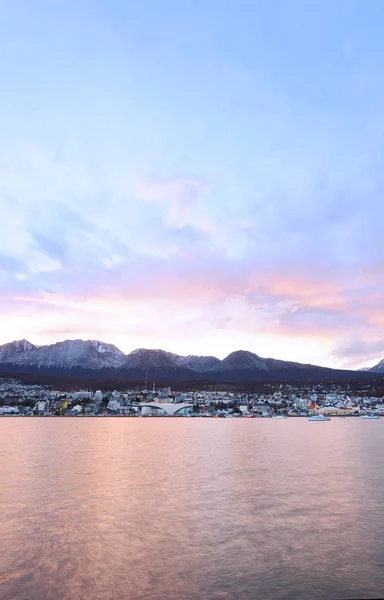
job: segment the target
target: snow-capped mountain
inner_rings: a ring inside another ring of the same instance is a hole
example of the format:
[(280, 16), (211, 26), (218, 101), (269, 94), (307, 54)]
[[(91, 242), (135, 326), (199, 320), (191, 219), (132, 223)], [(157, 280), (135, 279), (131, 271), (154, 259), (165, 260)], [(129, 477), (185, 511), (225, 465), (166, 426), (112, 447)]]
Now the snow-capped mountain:
[[(220, 381), (251, 380), (293, 380), (297, 378), (316, 379), (331, 379), (341, 377), (357, 378), (363, 376), (361, 372), (345, 371), (261, 357), (251, 352), (241, 350), (233, 352), (222, 360), (212, 356), (182, 356), (162, 350), (138, 349), (127, 355), (113, 345), (94, 340), (85, 341), (79, 339), (65, 341), (43, 346), (36, 346), (26, 340), (16, 341), (0, 346), (0, 371), (5, 372), (11, 371), (36, 372), (75, 373), (85, 371), (103, 376), (132, 377), (142, 377), (147, 370), (159, 380), (203, 379)], [(364, 375), (373, 376), (375, 372), (384, 373), (384, 360)]]
[(119, 368), (123, 365), (126, 355), (113, 345), (93, 340), (84, 341), (82, 340), (70, 340), (44, 346), (36, 346), (25, 340), (21, 340), (0, 346), (0, 363), (4, 363), (21, 366), (24, 366), (66, 369), (81, 368), (89, 369), (112, 368)]
[(32, 344), (24, 339), (22, 340), (16, 341), (0, 346), (0, 362), (7, 362), (10, 358), (9, 362), (13, 362), (19, 358), (22, 360), (22, 357), (28, 352), (36, 349), (37, 347)]

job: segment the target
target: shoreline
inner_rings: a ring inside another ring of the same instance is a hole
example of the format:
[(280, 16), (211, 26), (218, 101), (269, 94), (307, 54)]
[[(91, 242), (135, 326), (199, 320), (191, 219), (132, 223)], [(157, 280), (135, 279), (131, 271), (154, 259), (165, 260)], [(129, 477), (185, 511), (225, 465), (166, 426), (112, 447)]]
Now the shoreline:
[[(222, 417), (214, 415), (165, 415), (113, 415), (115, 414), (105, 415), (86, 414), (78, 415), (66, 415), (42, 414), (38, 415), (24, 414), (1, 414), (0, 418), (70, 418), (95, 418), (93, 417), (102, 418), (135, 418), (133, 419), (142, 418), (158, 418), (162, 419), (167, 418), (174, 418), (178, 419), (185, 418), (221, 419), (228, 417)], [(246, 416), (234, 417), (229, 417), (231, 419), (241, 419), (250, 418), (267, 420), (271, 420), (273, 416), (267, 416), (245, 415)], [(364, 415), (326, 415), (332, 418), (359, 418)], [(300, 419), (307, 418), (314, 415), (288, 415), (286, 419)]]

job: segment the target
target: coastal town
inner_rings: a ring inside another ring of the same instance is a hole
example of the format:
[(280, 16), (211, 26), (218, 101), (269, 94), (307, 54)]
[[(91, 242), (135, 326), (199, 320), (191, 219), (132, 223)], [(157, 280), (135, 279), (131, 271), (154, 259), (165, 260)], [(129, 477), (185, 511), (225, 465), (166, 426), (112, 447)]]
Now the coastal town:
[(304, 390), (292, 384), (274, 386), (269, 392), (257, 393), (242, 393), (233, 391), (201, 390), (184, 392), (172, 391), (170, 387), (157, 389), (154, 382), (151, 389), (133, 389), (108, 391), (87, 389), (69, 391), (49, 389), (45, 386), (20, 382), (16, 379), (0, 379), (0, 416), (46, 416), (69, 417), (102, 416), (141, 417), (193, 417), (232, 418), (236, 417), (259, 418), (280, 418), (308, 416), (331, 417), (343, 417), (366, 416), (378, 418), (384, 414), (384, 397), (372, 395), (365, 389), (346, 393), (344, 389), (323, 384), (309, 386)]

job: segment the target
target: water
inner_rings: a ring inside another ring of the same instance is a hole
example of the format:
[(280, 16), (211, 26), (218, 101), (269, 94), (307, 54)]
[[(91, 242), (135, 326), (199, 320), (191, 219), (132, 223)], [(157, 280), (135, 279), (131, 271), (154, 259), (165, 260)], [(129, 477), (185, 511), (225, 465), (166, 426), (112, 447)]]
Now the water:
[(11, 600), (99, 600), (306, 599), (384, 598), (384, 420), (335, 419), (326, 423), (311, 423), (304, 419), (272, 420), (246, 419), (10, 418), (0, 418), (0, 542), (0, 597)]

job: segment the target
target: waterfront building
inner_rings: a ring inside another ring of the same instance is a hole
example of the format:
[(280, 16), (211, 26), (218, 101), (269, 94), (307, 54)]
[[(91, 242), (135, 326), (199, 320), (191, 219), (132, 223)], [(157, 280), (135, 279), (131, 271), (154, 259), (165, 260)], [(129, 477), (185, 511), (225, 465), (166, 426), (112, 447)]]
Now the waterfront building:
[(111, 398), (108, 403), (107, 408), (107, 410), (114, 412), (119, 412), (121, 408), (121, 406), (120, 401), (116, 398)]
[(193, 410), (193, 404), (187, 403), (166, 403), (152, 402), (150, 403), (142, 403), (139, 405), (141, 412), (143, 416), (153, 416), (157, 415), (170, 416), (180, 416), (184, 415), (191, 414)]
[(36, 402), (34, 407), (34, 411), (40, 413), (44, 413), (48, 411), (49, 407), (49, 403), (48, 401), (40, 400)]
[(303, 410), (307, 409), (308, 402), (307, 399), (303, 398), (296, 398), (294, 402), (294, 407), (298, 410)]
[(6, 415), (19, 414), (19, 408), (14, 406), (1, 406), (0, 409), (0, 415)]

